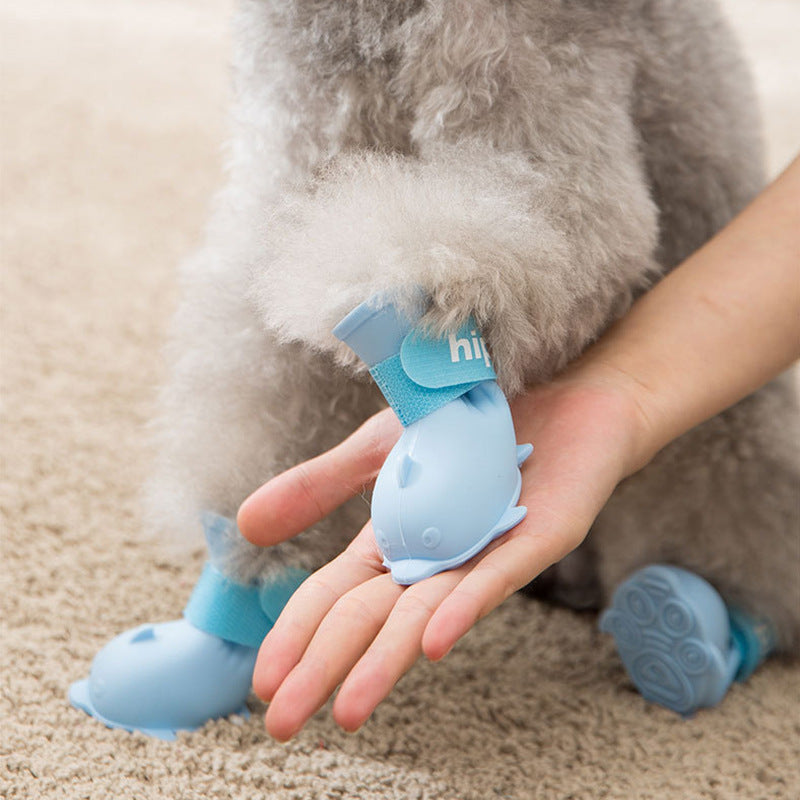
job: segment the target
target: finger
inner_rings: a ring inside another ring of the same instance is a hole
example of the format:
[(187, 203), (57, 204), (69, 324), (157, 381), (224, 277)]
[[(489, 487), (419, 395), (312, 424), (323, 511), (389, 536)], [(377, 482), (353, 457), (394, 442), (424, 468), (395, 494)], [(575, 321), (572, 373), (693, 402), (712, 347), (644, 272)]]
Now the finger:
[(399, 679), (415, 662), (422, 651), (421, 643), (424, 630), (434, 611), (466, 574), (467, 567), (445, 572), (410, 587), (399, 597), (382, 629), (364, 654), (345, 679), (334, 703), (333, 714), (337, 723), (346, 730), (355, 731), (367, 720), (377, 706), (390, 692)]
[(566, 536), (562, 528), (548, 533), (533, 531), (530, 527), (513, 532), (493, 550), (478, 558), (472, 569), (441, 603), (427, 625), (422, 641), (423, 651), (430, 660), (438, 660), (448, 653), (455, 643), (480, 619), (549, 566), (562, 558), (580, 542), (589, 525), (579, 536)]
[(560, 560), (583, 541), (592, 523), (612, 492), (617, 480), (613, 469), (606, 481), (586, 478), (566, 465), (549, 476), (534, 464), (523, 476), (523, 485), (520, 499), (530, 510), (524, 520), (515, 528), (474, 559), (473, 568), (464, 579), (441, 604), (430, 621), (423, 636), (423, 651), (428, 658), (435, 661), (447, 654), (458, 639), (462, 636), (480, 619), (552, 564)]
[(237, 521), (240, 531), (250, 541), (259, 545), (271, 545), (287, 539), (306, 529), (352, 497), (361, 492), (374, 480), (391, 448), (399, 437), (402, 427), (389, 408), (370, 418), (343, 442), (332, 449), (308, 461), (302, 463), (274, 477), (245, 500), (238, 512)]
[(363, 583), (340, 598), (325, 616), (300, 661), (281, 684), (270, 703), (265, 719), (266, 728), (272, 736), (282, 742), (291, 738), (324, 703), (362, 655), (382, 626), (404, 589), (393, 582), (390, 575), (383, 574)]
[(291, 597), (261, 646), (253, 676), (253, 691), (265, 701), (271, 700), (284, 679), (300, 660), (324, 617), (341, 597), (355, 587), (385, 572), (375, 545), (371, 526), (369, 522), (343, 553), (306, 579)]

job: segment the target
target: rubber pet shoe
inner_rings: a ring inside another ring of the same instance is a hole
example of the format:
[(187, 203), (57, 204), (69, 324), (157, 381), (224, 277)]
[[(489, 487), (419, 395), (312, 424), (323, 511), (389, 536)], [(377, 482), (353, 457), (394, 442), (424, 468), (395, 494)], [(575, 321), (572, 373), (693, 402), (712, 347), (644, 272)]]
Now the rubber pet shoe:
[(403, 434), (388, 456), (378, 476), (372, 498), (372, 521), (377, 543), (395, 582), (406, 585), (463, 564), (524, 518), (527, 508), (517, 505), (521, 486), (520, 466), (533, 450), (531, 445), (518, 446), (508, 404), (496, 381), (486, 345), (472, 320), (447, 338), (432, 338), (413, 328), (422, 311), (407, 318), (391, 304), (376, 298), (357, 307), (334, 328), (334, 335), (344, 342), (370, 367), (370, 373), (404, 426)]
[(665, 565), (650, 565), (633, 574), (615, 590), (611, 607), (600, 616), (600, 629), (613, 635), (619, 655), (633, 683), (645, 699), (687, 716), (701, 708), (715, 706), (722, 700), (734, 680), (745, 680), (774, 648), (774, 632), (768, 622), (728, 608), (716, 590), (705, 580), (687, 570)]
[(69, 699), (72, 704), (109, 727), (141, 732), (165, 740), (175, 740), (177, 730), (195, 730), (208, 720), (236, 713), (246, 715), (245, 701), (248, 696), (258, 649), (230, 642), (197, 629), (185, 619), (151, 625), (144, 625), (126, 632), (115, 638), (98, 653), (93, 662), (89, 678), (76, 682), (70, 687)]
[(89, 678), (75, 682), (69, 690), (69, 702), (109, 727), (141, 732), (164, 740), (175, 740), (177, 730), (195, 730), (209, 720), (234, 714), (249, 715), (245, 703), (251, 687), (252, 674), (260, 644), (291, 595), (307, 574), (299, 570), (287, 570), (284, 575), (264, 586), (238, 584), (225, 577), (213, 564), (235, 527), (233, 522), (216, 515), (206, 515), (204, 525), (212, 560), (206, 566), (181, 619), (163, 623), (142, 625), (117, 636), (95, 656)]

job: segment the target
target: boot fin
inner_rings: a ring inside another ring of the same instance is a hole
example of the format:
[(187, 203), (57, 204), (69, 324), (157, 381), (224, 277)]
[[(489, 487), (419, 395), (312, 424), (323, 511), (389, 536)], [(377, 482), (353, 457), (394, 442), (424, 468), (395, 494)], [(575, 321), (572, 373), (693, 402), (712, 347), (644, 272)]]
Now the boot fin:
[(527, 443), (522, 445), (517, 445), (516, 451), (517, 465), (518, 467), (522, 465), (533, 452), (534, 448), (532, 444)]
[(490, 533), (492, 539), (508, 531), (523, 520), (527, 513), (527, 508), (524, 506), (516, 506), (510, 508), (506, 511)]

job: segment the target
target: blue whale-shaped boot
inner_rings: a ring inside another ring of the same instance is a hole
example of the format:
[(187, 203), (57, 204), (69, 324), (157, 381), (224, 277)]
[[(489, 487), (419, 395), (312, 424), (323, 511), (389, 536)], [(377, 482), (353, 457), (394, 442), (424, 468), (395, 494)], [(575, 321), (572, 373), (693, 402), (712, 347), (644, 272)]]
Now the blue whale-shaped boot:
[(775, 632), (768, 620), (728, 606), (709, 582), (690, 571), (672, 565), (654, 564), (637, 571), (616, 588), (610, 606), (600, 617), (600, 629), (613, 635), (619, 655), (633, 683), (645, 699), (687, 716), (702, 708), (718, 705), (733, 682), (745, 680), (775, 647)]
[(400, 438), (388, 456), (378, 476), (372, 498), (372, 521), (377, 543), (395, 582), (408, 585), (465, 563), (498, 536), (516, 526), (526, 515), (525, 507), (517, 505), (521, 484), (520, 464), (533, 452), (531, 444), (518, 447), (508, 402), (496, 383), (484, 342), (471, 322), (446, 339), (432, 339), (413, 329), (415, 321), (402, 314), (390, 303), (371, 301), (359, 306), (335, 327), (334, 334), (352, 348), (365, 363), (405, 428)]
[(72, 683), (69, 693), (70, 702), (107, 726), (132, 731), (137, 730), (156, 738), (174, 740), (178, 730), (194, 730), (209, 720), (234, 714), (247, 715), (245, 701), (249, 692), (258, 649), (241, 645), (202, 631), (184, 618), (157, 624), (140, 626), (115, 637), (94, 657), (89, 678)]
[(284, 575), (264, 585), (242, 585), (225, 576), (215, 565), (233, 535), (239, 535), (232, 520), (213, 514), (206, 514), (204, 524), (210, 557), (181, 619), (136, 627), (112, 639), (94, 658), (89, 677), (72, 684), (68, 695), (71, 703), (109, 727), (141, 732), (165, 740), (175, 740), (177, 731), (197, 729), (209, 720), (236, 714), (247, 716), (246, 699), (249, 693), (259, 645), (293, 592), (306, 576), (302, 570), (286, 570)]

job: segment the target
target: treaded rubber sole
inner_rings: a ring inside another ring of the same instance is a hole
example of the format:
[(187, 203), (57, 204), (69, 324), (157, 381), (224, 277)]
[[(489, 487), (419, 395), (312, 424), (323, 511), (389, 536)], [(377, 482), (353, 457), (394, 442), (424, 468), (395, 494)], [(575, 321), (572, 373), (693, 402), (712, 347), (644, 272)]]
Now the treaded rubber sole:
[(706, 631), (697, 603), (691, 602), (690, 594), (679, 578), (680, 572), (697, 581), (703, 581), (699, 577), (673, 567), (662, 565), (653, 565), (640, 570), (621, 584), (615, 592), (612, 606), (600, 616), (600, 629), (613, 635), (618, 652), (633, 683), (645, 699), (684, 715), (689, 715), (701, 707), (716, 705), (724, 696), (732, 682), (739, 660), (739, 654), (731, 647), (723, 653)]

